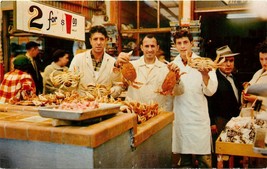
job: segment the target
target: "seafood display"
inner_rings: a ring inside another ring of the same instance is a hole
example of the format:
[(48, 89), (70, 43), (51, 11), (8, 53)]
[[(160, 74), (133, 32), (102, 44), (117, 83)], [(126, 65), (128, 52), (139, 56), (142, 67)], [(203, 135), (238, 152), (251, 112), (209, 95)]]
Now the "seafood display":
[(253, 144), (256, 132), (256, 129), (261, 128), (266, 128), (267, 126), (267, 121), (263, 120), (256, 119), (252, 120), (251, 117), (243, 117), (237, 116), (239, 117), (233, 117), (227, 124), (225, 128), (222, 132), (220, 136), (220, 140), (223, 142), (243, 143), (246, 144)]
[(80, 81), (81, 74), (79, 73), (67, 71), (64, 71), (57, 74), (54, 73), (59, 71), (55, 70), (50, 74), (49, 78), (54, 86), (64, 90), (64, 89), (69, 90), (71, 88), (76, 88), (78, 85)]

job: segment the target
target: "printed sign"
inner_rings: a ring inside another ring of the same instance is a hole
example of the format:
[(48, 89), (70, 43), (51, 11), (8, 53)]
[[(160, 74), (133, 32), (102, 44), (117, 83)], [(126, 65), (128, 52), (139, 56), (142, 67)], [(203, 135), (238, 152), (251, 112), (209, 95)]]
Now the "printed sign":
[(58, 37), (76, 40), (85, 41), (85, 17), (58, 9), (40, 4), (35, 2), (29, 1), (16, 1), (16, 19), (15, 28), (18, 30), (45, 35), (55, 36)]

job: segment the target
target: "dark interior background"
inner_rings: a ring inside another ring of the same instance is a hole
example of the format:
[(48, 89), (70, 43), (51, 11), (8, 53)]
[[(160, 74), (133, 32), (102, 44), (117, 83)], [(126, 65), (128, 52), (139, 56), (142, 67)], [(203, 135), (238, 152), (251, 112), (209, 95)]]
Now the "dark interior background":
[(202, 32), (201, 35), (203, 39), (202, 45), (202, 49), (201, 55), (215, 59), (216, 55), (216, 49), (224, 45), (228, 45), (234, 53), (239, 53), (241, 54), (236, 56), (236, 70), (242, 81), (247, 81), (251, 79), (253, 74), (261, 67), (259, 60), (258, 53), (256, 53), (255, 49), (258, 44), (266, 39), (266, 33), (267, 29), (266, 26), (266, 22), (259, 19), (254, 18), (238, 19), (226, 19), (226, 14), (219, 14), (212, 13), (208, 14), (202, 14), (201, 27)]

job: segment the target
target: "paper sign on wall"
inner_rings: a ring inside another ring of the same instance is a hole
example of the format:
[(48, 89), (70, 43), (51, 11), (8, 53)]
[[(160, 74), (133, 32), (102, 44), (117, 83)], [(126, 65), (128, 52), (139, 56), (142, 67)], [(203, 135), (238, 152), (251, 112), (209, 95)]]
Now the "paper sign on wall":
[(29, 1), (16, 1), (16, 21), (15, 25), (16, 29), (28, 32), (65, 38), (69, 39), (85, 41), (85, 17), (58, 9), (40, 4), (35, 2)]

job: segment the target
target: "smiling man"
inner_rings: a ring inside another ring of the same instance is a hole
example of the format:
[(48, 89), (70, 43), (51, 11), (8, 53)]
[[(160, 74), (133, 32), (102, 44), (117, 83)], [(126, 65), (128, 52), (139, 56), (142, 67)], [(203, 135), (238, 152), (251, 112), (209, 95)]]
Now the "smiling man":
[[(131, 100), (149, 104), (152, 103), (157, 103), (163, 110), (168, 111), (172, 111), (172, 104), (173, 106), (172, 97), (168, 94), (164, 94), (156, 91), (161, 88), (161, 86), (170, 70), (174, 71), (176, 75), (176, 79), (172, 79), (176, 82), (172, 91), (173, 95), (179, 95), (183, 93), (183, 85), (180, 81), (180, 74), (179, 67), (172, 63), (166, 64), (158, 60), (156, 55), (159, 48), (158, 42), (156, 38), (153, 34), (148, 34), (142, 39), (141, 44), (141, 48), (143, 55), (138, 60), (130, 61), (134, 67), (136, 72), (137, 76), (135, 80), (136, 82), (140, 82), (140, 88), (133, 87), (133, 86), (129, 84), (126, 96), (126, 100)], [(119, 56), (117, 60), (117, 64), (123, 64), (129, 62), (129, 56)]]
[(111, 87), (111, 96), (115, 98), (121, 94), (122, 88), (121, 86), (115, 84), (121, 80), (120, 73), (114, 71), (114, 68), (116, 60), (105, 52), (106, 45), (107, 43), (108, 37), (106, 29), (102, 26), (97, 25), (92, 27), (89, 32), (90, 36), (90, 43), (92, 48), (82, 53), (75, 55), (70, 65), (69, 70), (78, 72), (82, 74), (80, 81), (79, 90), (82, 94), (85, 86), (92, 85), (100, 85), (98, 84), (104, 85), (107, 87)]

